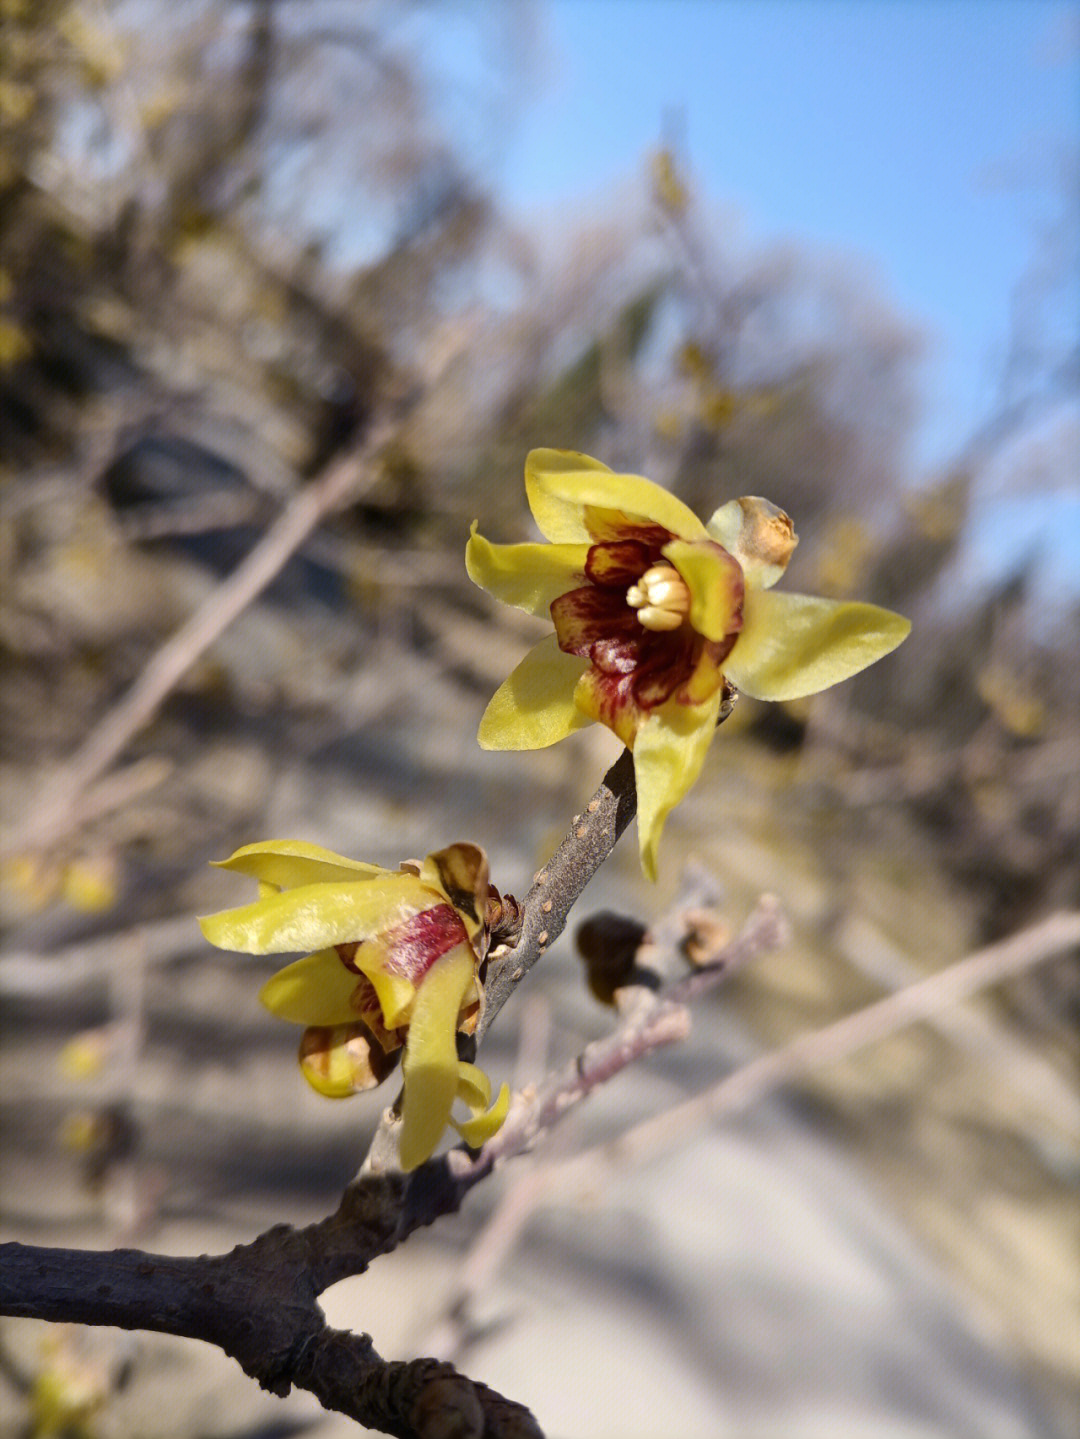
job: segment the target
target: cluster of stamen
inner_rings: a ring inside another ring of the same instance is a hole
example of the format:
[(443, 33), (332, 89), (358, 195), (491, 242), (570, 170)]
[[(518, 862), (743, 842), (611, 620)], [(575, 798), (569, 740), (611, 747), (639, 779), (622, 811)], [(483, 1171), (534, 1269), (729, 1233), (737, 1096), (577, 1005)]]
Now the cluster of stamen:
[(639, 580), (626, 591), (626, 603), (637, 612), (637, 617), (642, 626), (652, 631), (673, 631), (681, 626), (690, 610), (690, 593), (685, 582), (673, 566), (664, 561), (652, 566), (642, 574)]

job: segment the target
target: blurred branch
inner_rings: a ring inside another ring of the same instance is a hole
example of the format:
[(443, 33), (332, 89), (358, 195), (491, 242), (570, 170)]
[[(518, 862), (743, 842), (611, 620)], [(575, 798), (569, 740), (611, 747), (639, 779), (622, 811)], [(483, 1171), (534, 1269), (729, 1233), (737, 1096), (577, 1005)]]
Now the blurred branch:
[(936, 1018), (943, 1011), (982, 990), (1019, 975), (1080, 943), (1080, 912), (1060, 912), (848, 1016), (802, 1036), (775, 1051), (750, 1062), (703, 1093), (636, 1126), (615, 1141), (574, 1158), (561, 1167), (561, 1182), (594, 1182), (597, 1170), (606, 1170), (665, 1150), (685, 1135), (699, 1131), (704, 1124), (743, 1110), (766, 1096), (895, 1033), (911, 1024)]
[(103, 716), (36, 803), (28, 805), (28, 818), (5, 845), (6, 852), (49, 847), (63, 837), (78, 820), (79, 803), (84, 793), (125, 748), (191, 666), (265, 588), (312, 531), (332, 511), (355, 499), (373, 484), (378, 473), (370, 460), (388, 436), (378, 429), (360, 454), (348, 454), (338, 459), (294, 496), (258, 543), (230, 575), (208, 595), (183, 626), (162, 645), (121, 700)]

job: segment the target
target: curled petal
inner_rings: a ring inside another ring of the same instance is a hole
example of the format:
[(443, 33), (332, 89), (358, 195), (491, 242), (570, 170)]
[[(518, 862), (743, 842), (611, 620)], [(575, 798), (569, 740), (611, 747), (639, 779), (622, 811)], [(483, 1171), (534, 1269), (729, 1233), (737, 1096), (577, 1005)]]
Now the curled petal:
[(759, 497), (742, 497), (719, 508), (705, 526), (710, 536), (734, 556), (744, 571), (748, 586), (760, 589), (770, 588), (782, 577), (798, 540), (789, 516), (772, 503)]
[(471, 1148), (479, 1148), (500, 1129), (508, 1111), (510, 1098), (509, 1088), (504, 1082), (493, 1104), (491, 1104), (491, 1083), (487, 1075), (475, 1066), (459, 1060), (457, 1099), (465, 1103), (471, 1111), (471, 1117), (466, 1121), (449, 1120), (452, 1126)]
[(721, 641), (740, 630), (744, 587), (743, 573), (737, 561), (721, 546), (712, 542), (691, 542), (675, 540), (664, 546), (663, 555), (675, 566), (690, 591), (690, 624), (695, 631), (711, 641)]
[(362, 982), (357, 974), (346, 968), (335, 949), (327, 948), (308, 955), (277, 972), (260, 990), (259, 1001), (278, 1018), (308, 1026), (336, 1026), (357, 1020), (361, 1011), (353, 996)]
[(431, 904), (431, 893), (415, 875), (384, 872), (362, 883), (308, 884), (259, 899), (255, 903), (200, 918), (198, 922), (206, 939), (217, 947), (247, 953), (273, 953), (321, 949), (367, 937)]
[(673, 698), (638, 726), (633, 751), (638, 803), (639, 846), (642, 868), (648, 878), (655, 880), (657, 849), (664, 824), (672, 808), (681, 801), (698, 777), (715, 730), (721, 697), (719, 688), (714, 695), (698, 704), (686, 704)]
[(474, 956), (470, 946), (462, 945), (442, 956), (432, 967), (416, 995), (403, 1063), (404, 1092), (400, 1155), (401, 1168), (407, 1172), (416, 1168), (433, 1153), (449, 1121), (459, 1082), (456, 1035), (459, 1010), (466, 991), (473, 978)]
[(340, 881), (353, 881), (376, 877), (387, 872), (378, 866), (349, 859), (314, 844), (299, 840), (282, 840), (255, 843), (238, 848), (226, 861), (213, 862), (214, 866), (253, 877), (261, 883), (279, 890), (307, 884)]
[(550, 746), (588, 723), (590, 719), (576, 708), (573, 698), (575, 684), (588, 664), (587, 660), (563, 653), (558, 647), (556, 635), (550, 635), (533, 647), (491, 699), (479, 725), (478, 742), (482, 748), (490, 750), (526, 750)]
[(746, 595), (743, 629), (723, 669), (736, 688), (757, 699), (776, 701), (795, 699), (821, 691), (861, 671), (896, 648), (910, 632), (910, 622), (902, 616), (870, 604), (767, 591), (752, 591)]
[(466, 549), (466, 566), (470, 579), (500, 601), (534, 614), (546, 616), (551, 602), (560, 595), (582, 584), (589, 550), (588, 544), (493, 544), (480, 535), (474, 522)]
[[(664, 488), (643, 477), (615, 473), (594, 460), (574, 452), (543, 449), (531, 451), (526, 460), (525, 481), (530, 507), (542, 533), (552, 542), (579, 543), (595, 539), (634, 538), (633, 530), (659, 527), (671, 535), (689, 539), (705, 538), (705, 527), (695, 513)], [(631, 531), (608, 525), (590, 527), (586, 510), (590, 508), (623, 516)]]

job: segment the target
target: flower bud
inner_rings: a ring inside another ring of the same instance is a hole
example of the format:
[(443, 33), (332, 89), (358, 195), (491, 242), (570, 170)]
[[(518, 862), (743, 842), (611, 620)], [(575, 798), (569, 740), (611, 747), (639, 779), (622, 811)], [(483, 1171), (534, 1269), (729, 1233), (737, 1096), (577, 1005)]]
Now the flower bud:
[(304, 1030), (299, 1049), (299, 1064), (305, 1078), (318, 1093), (331, 1098), (343, 1098), (378, 1086), (397, 1064), (398, 1052), (387, 1054), (364, 1023), (358, 1022), (326, 1027), (310, 1027)]

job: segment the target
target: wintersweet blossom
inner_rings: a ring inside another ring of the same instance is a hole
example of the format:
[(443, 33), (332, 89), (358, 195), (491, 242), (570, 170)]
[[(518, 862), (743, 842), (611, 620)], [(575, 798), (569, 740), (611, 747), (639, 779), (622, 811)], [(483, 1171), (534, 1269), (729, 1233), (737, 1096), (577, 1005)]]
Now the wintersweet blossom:
[(534, 647), (495, 693), (480, 723), (478, 742), (486, 749), (522, 750), (549, 746), (594, 720), (608, 726), (634, 754), (641, 866), (654, 879), (658, 844), (666, 817), (696, 781), (717, 724), (725, 678), (740, 691), (763, 700), (789, 700), (819, 691), (849, 677), (892, 651), (910, 632), (907, 619), (873, 605), (772, 592), (798, 542), (790, 518), (766, 500), (750, 496), (723, 504), (705, 524), (670, 492), (641, 476), (615, 473), (596, 460), (575, 452), (539, 448), (526, 457), (525, 486), (533, 517), (548, 543), (492, 544), (473, 527), (465, 558), (470, 578), (503, 602), (552, 619), (555, 632)]
[[(505, 1084), (491, 1108), (491, 1084), (484, 1072), (457, 1057), (456, 1032), (472, 1033), (483, 1002), (482, 972), (489, 936), (486, 917), (491, 890), (486, 854), (476, 845), (459, 843), (392, 871), (343, 857), (303, 841), (271, 841), (245, 846), (217, 866), (257, 879), (260, 893), (256, 902), (199, 919), (204, 936), (219, 948), (258, 954), (313, 950), (277, 973), (262, 989), (259, 999), (278, 1017), (307, 1026), (300, 1053), (302, 1071), (318, 1091), (337, 1098), (380, 1082), (401, 1050), (404, 1086), (400, 1154), (402, 1170), (413, 1170), (431, 1155), (449, 1124), (473, 1147), (481, 1144), (501, 1127), (510, 1098)], [(456, 1099), (467, 1104), (471, 1118), (457, 1122), (451, 1112)]]

